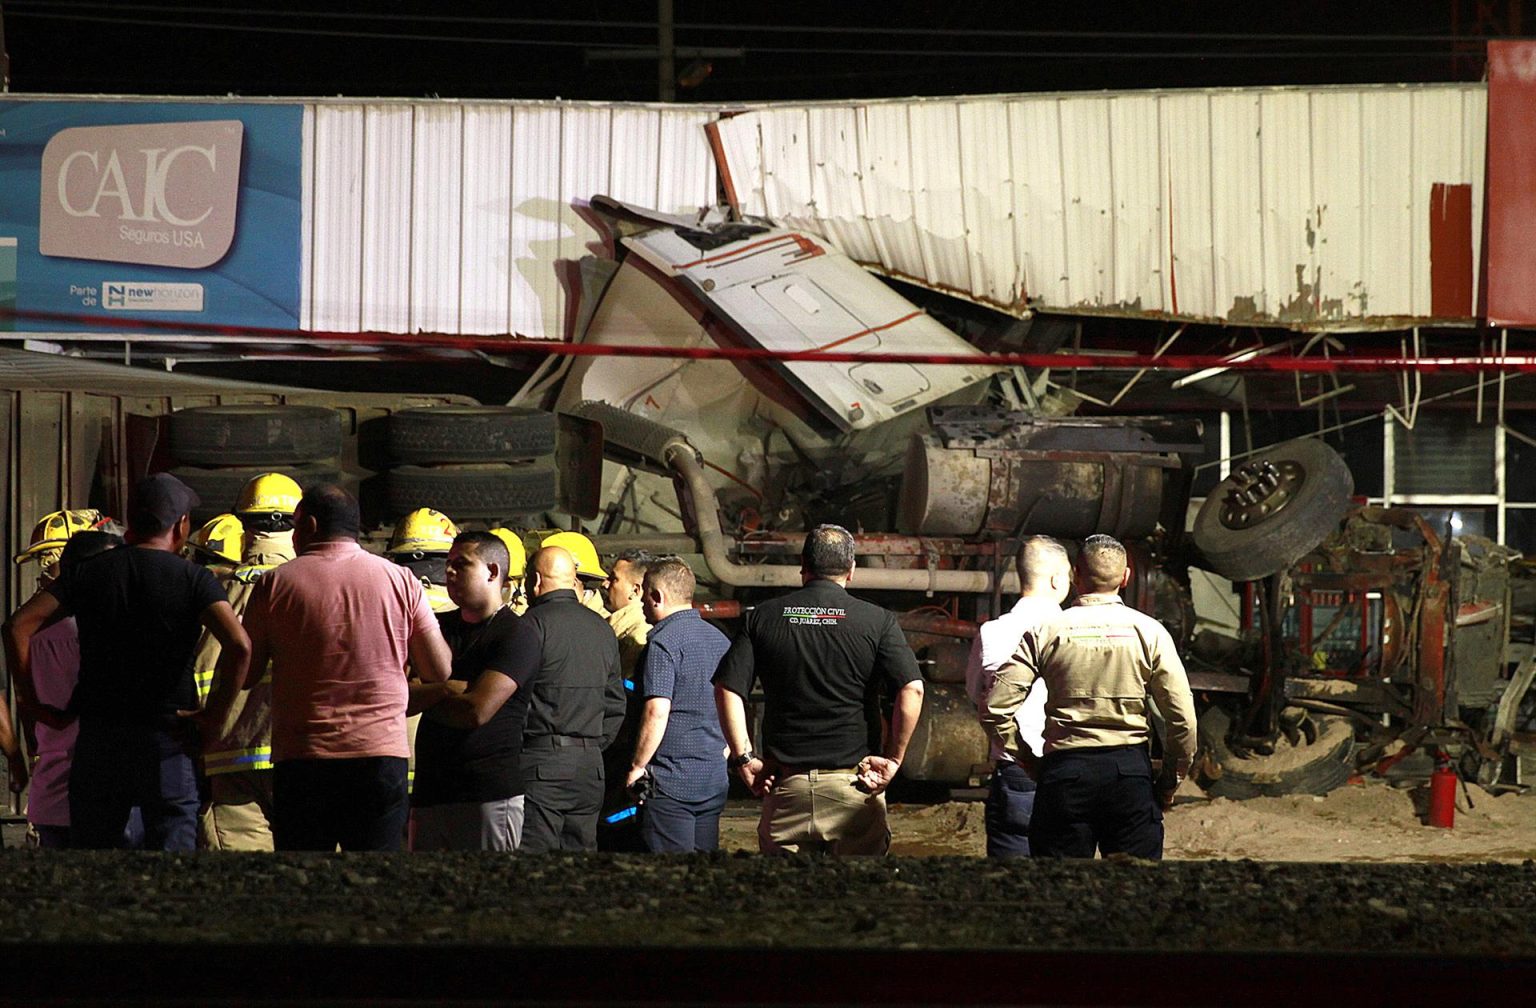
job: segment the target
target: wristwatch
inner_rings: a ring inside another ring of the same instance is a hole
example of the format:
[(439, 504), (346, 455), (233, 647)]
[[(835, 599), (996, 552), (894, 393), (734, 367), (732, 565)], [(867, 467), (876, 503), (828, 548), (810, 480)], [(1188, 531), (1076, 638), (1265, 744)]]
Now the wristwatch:
[(728, 769), (739, 769), (757, 758), (754, 752), (750, 749), (740, 755), (728, 757), (727, 762)]

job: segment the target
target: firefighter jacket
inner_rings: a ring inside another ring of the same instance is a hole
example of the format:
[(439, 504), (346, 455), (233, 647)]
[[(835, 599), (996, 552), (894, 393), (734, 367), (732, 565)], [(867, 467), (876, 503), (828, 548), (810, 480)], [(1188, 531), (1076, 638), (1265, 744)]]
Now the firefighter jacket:
[[(222, 729), (214, 728), (218, 736), (204, 739), (204, 772), (209, 776), (246, 771), (271, 769), (271, 669), (262, 669), (256, 686), (240, 692)], [(265, 572), (295, 557), (292, 532), (276, 533), (248, 533), (242, 563), (222, 577), (230, 604), (237, 615), (243, 615), (255, 584)], [(221, 649), (218, 641), (205, 629), (200, 637), (194, 665), (200, 700), (205, 703), (213, 688), (216, 664)]]

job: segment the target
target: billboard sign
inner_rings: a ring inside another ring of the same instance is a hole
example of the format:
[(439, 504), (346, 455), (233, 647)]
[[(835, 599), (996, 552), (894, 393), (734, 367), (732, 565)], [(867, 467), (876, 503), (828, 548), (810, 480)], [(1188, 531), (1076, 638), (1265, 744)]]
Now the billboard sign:
[[(299, 324), (302, 105), (0, 100), (0, 244), (14, 246), (11, 305), (19, 314), (9, 327), (19, 330), (90, 331), (93, 316), (291, 329)], [(25, 318), (27, 312), (72, 316), (68, 322)]]

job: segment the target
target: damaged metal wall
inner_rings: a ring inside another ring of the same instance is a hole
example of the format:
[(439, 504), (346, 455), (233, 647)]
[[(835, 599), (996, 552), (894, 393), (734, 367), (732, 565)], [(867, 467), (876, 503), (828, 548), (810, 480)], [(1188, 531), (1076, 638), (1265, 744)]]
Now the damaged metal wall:
[(861, 264), (1016, 313), (1029, 309), (1344, 329), (1474, 317), (1482, 232), (1486, 90), (1480, 83), (1004, 96), (763, 107), (723, 121), (720, 128), (729, 174), (744, 211), (825, 235)]
[(311, 103), (304, 110), (303, 326), (311, 330), (515, 334), (535, 338), (564, 339), (574, 264), (599, 242), (599, 235), (579, 214), (592, 195), (602, 193), (667, 212), (689, 212), (716, 202), (715, 170), (702, 126), (716, 116), (715, 109), (551, 102), (487, 103), (371, 101)]

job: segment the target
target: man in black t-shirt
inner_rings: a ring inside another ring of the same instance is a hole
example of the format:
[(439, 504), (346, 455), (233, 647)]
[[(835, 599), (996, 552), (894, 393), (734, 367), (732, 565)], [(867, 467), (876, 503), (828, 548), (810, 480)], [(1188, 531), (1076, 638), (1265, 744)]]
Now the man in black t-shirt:
[(446, 590), (459, 609), (436, 616), (453, 656), (451, 678), (443, 683), (412, 683), (410, 713), (424, 713), (416, 737), (416, 764), (413, 797), (413, 850), (515, 850), (520, 843), (524, 816), (524, 800), (519, 764), (528, 703), (509, 674), (519, 660), (519, 647), (537, 654), (537, 645), (502, 598), (509, 566), (508, 549), (496, 535), (475, 531), (457, 535), (446, 560)]
[[(753, 793), (765, 797), (759, 828), (759, 847), (765, 853), (826, 852), (838, 855), (884, 855), (890, 844), (883, 793), (899, 767), (922, 707), (923, 686), (916, 662), (893, 613), (847, 594), (854, 567), (854, 542), (850, 533), (836, 525), (819, 525), (807, 535), (802, 553), (802, 589), (752, 609), (713, 678), (718, 712), (731, 755), (727, 761)], [(883, 684), (895, 693), (893, 716), (881, 755), (871, 753), (870, 722), (878, 719), (875, 689)], [(744, 709), (755, 679), (761, 684), (765, 705), (761, 758), (753, 752)]]
[(199, 802), (194, 759), (198, 745), (195, 721), (187, 717), (198, 705), (192, 662), (201, 627), (206, 627), (223, 645), (216, 672), (244, 679), (251, 645), (215, 577), (179, 555), (190, 529), (189, 511), (200, 502), (192, 490), (169, 474), (159, 472), (137, 483), (129, 499), (127, 545), (86, 559), (24, 604), (6, 624), (7, 651), (24, 675), (29, 671), (31, 637), (52, 619), (76, 616), (81, 654), (80, 678), (67, 711), (38, 706), (36, 720), (60, 728), (78, 718), (79, 730), (69, 784), (72, 846), (96, 848), (121, 847), (132, 807), (141, 807), (146, 848), (173, 851), (195, 850)]

